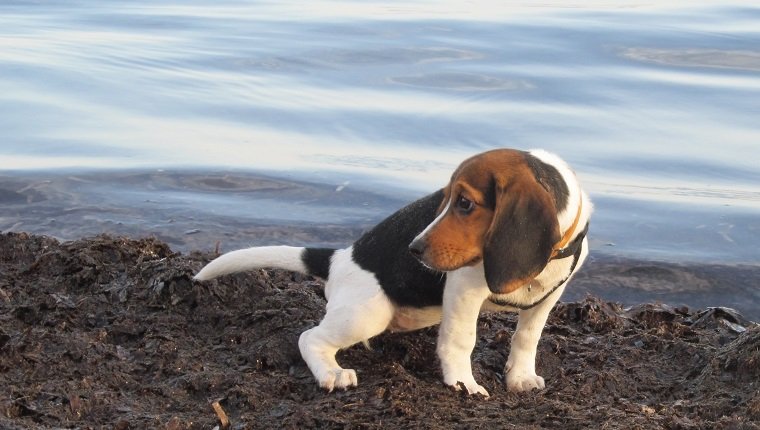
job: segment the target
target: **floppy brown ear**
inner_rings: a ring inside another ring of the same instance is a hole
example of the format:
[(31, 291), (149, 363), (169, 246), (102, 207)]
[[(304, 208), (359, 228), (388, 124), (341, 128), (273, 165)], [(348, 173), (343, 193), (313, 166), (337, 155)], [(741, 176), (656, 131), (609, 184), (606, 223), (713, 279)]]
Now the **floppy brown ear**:
[(483, 259), (485, 275), (488, 286), (491, 292), (505, 294), (511, 292), (530, 281), (541, 272), (550, 259), (553, 247), (560, 239), (560, 234), (555, 205), (546, 190), (531, 177), (505, 184), (498, 180), (494, 180), (495, 211), (491, 226), (485, 237)]

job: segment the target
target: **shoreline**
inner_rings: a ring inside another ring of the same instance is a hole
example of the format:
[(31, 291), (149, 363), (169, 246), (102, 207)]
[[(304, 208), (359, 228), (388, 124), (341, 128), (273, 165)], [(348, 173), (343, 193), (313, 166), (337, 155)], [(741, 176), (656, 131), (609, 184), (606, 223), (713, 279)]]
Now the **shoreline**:
[[(27, 171), (0, 171), (0, 204), (7, 209), (0, 217), (0, 231), (25, 231), (71, 239), (99, 233), (119, 234), (132, 236), (153, 234), (180, 250), (205, 249), (221, 239), (232, 248), (275, 243), (340, 247), (351, 243), (360, 233), (402, 207), (432, 191), (394, 186), (372, 177), (333, 172), (309, 172), (201, 169), (169, 170), (155, 169)], [(758, 264), (756, 244), (760, 242), (760, 220), (755, 209), (738, 205), (667, 202), (660, 199), (644, 200), (602, 192), (591, 196), (595, 206), (590, 234), (591, 247), (600, 254), (674, 263)], [(265, 228), (286, 226), (294, 230), (292, 235), (267, 236)], [(317, 226), (327, 230), (320, 234)]]
[[(592, 253), (586, 263), (571, 281), (560, 299), (561, 303), (581, 301), (588, 296), (598, 297), (602, 300), (617, 303), (626, 308), (649, 304), (663, 305), (673, 308), (685, 308), (691, 310), (701, 310), (713, 308), (726, 308), (736, 311), (752, 322), (760, 322), (760, 291), (756, 287), (760, 282), (760, 265), (732, 264), (700, 264), (678, 263), (644, 260)], [(315, 234), (348, 233), (340, 227), (329, 228), (321, 225), (302, 228), (295, 231), (293, 226), (259, 226), (253, 230), (257, 235), (292, 245), (297, 238), (313, 238)], [(50, 236), (21, 232), (2, 232), (1, 235), (16, 234), (49, 239), (62, 244), (93, 241), (103, 238), (122, 238), (126, 240), (148, 240), (161, 242), (169, 249), (175, 249), (170, 243), (155, 235), (140, 235), (136, 236), (104, 234), (86, 236), (72, 240), (62, 240)], [(201, 249), (173, 251), (180, 255), (224, 253), (239, 248), (228, 248), (218, 242), (211, 246)]]
[[(0, 173), (0, 201), (7, 209), (0, 217), (0, 231), (50, 235), (60, 240), (77, 240), (102, 234), (135, 238), (154, 237), (183, 253), (218, 250), (224, 252), (251, 246), (274, 245), (312, 246), (341, 248), (349, 245), (365, 231), (393, 211), (414, 199), (411, 191), (384, 194), (360, 188), (352, 183), (315, 183), (252, 172), (189, 171), (185, 172), (133, 170), (117, 172), (111, 170), (99, 172), (52, 172)], [(610, 223), (596, 222), (590, 233), (591, 249), (590, 259), (572, 281), (563, 297), (567, 300), (578, 300), (590, 293), (627, 306), (652, 302), (695, 308), (722, 306), (734, 308), (755, 321), (760, 321), (760, 265), (726, 261), (690, 261), (661, 259), (661, 253), (644, 258), (610, 242)], [(604, 208), (597, 207), (595, 218), (605, 215)], [(621, 234), (629, 234), (630, 224), (623, 224)], [(692, 233), (700, 237), (706, 233), (703, 228)]]

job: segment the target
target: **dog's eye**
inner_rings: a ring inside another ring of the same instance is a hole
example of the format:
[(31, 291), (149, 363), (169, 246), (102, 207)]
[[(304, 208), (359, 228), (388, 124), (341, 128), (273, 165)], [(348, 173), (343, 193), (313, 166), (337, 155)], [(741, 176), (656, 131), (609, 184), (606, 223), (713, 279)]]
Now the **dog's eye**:
[(470, 200), (463, 196), (459, 196), (456, 203), (456, 207), (461, 211), (465, 213), (468, 213), (472, 211), (474, 207), (474, 203)]

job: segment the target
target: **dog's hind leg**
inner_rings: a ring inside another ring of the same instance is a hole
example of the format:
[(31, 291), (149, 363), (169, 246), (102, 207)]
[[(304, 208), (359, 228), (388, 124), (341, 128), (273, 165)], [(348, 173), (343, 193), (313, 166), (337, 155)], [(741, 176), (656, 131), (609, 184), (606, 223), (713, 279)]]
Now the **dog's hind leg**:
[(383, 293), (362, 302), (355, 302), (349, 305), (329, 306), (326, 315), (319, 325), (303, 333), (299, 340), (299, 347), (303, 358), (319, 384), (324, 389), (331, 391), (335, 388), (346, 388), (357, 385), (357, 378), (355, 370), (341, 368), (338, 364), (335, 357), (338, 350), (346, 348), (382, 333), (388, 327), (393, 315), (393, 307)]
[(335, 357), (338, 350), (346, 348), (375, 336), (385, 331), (393, 318), (394, 306), (384, 293), (372, 274), (362, 270), (350, 261), (344, 262), (354, 266), (341, 270), (341, 256), (336, 255), (325, 290), (325, 294), (328, 300), (325, 316), (318, 326), (304, 332), (299, 339), (299, 347), (303, 358), (321, 387), (329, 391), (338, 388), (346, 388), (357, 385), (356, 370), (340, 368)]

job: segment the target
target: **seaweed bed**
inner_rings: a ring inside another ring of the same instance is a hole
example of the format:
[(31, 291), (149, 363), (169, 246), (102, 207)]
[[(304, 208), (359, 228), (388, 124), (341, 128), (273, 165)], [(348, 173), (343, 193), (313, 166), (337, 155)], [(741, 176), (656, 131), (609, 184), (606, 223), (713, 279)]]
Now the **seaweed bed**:
[(101, 236), (63, 243), (48, 237), (9, 232), (0, 236), (0, 428), (164, 428), (168, 429), (257, 428), (605, 428), (760, 429), (760, 327), (727, 308), (696, 310), (648, 304), (625, 308), (590, 296), (577, 303), (558, 303), (540, 341), (538, 370), (547, 380), (546, 390), (517, 394), (504, 390), (503, 368), (517, 317), (512, 313), (486, 314), (479, 319), (479, 339), (473, 357), (475, 377), (491, 392), (491, 397), (468, 396), (442, 385), (435, 354), (436, 328), (401, 334), (385, 334), (371, 340), (371, 350), (359, 345), (339, 353), (339, 362), (358, 370), (358, 388), (326, 394), (317, 387), (296, 350), (298, 334), (320, 321), (324, 306), (320, 280), (271, 269), (225, 277), (215, 282), (197, 283), (190, 278), (212, 255), (198, 253), (178, 254), (158, 239), (131, 239)]

